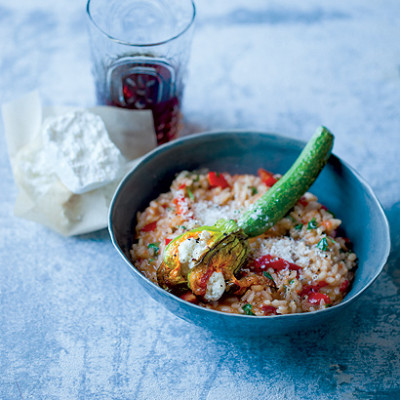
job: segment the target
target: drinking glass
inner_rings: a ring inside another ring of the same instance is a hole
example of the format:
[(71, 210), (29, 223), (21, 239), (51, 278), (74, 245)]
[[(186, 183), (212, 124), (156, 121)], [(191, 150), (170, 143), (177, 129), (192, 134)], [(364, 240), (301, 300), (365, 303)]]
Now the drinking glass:
[(181, 127), (181, 108), (183, 91), (196, 11), (192, 0), (88, 0), (87, 11), (89, 22), (89, 33), (97, 100), (97, 104), (110, 105), (130, 109), (151, 110), (158, 144), (162, 144), (176, 137)]

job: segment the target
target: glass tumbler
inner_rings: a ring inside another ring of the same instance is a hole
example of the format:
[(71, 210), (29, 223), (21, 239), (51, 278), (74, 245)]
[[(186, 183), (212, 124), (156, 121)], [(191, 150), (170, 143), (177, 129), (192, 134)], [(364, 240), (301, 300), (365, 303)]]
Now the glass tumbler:
[(181, 126), (181, 116), (180, 109), (184, 86), (184, 81), (190, 50), (196, 11), (192, 0), (88, 0), (87, 11), (89, 22), (89, 35), (96, 91), (97, 103), (100, 104), (140, 110), (146, 109), (152, 111), (158, 145), (164, 143), (176, 137)]

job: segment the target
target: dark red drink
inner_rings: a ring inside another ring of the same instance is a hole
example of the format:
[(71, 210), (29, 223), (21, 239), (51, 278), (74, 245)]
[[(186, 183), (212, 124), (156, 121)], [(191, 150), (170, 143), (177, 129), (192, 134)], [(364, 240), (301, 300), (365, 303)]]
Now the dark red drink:
[(148, 109), (152, 110), (158, 145), (165, 143), (177, 136), (180, 123), (180, 104), (182, 92), (181, 85), (176, 77), (176, 70), (166, 61), (150, 57), (129, 57), (121, 57), (106, 68), (105, 75), (105, 86), (102, 91), (100, 87), (97, 88), (98, 101), (103, 104), (138, 110)]

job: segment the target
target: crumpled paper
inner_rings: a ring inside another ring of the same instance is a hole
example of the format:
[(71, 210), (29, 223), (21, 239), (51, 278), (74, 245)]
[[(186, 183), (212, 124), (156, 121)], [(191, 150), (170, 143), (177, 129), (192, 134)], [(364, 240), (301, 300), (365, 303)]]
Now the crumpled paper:
[[(52, 171), (44, 171), (41, 167), (45, 157), (43, 149), (41, 134), (41, 127), (44, 120), (48, 117), (62, 114), (82, 108), (74, 107), (42, 107), (39, 92), (32, 92), (14, 101), (3, 105), (2, 109), (5, 132), (9, 155), (14, 177), (18, 192), (14, 209), (15, 216), (38, 222), (63, 235), (68, 236), (87, 233), (103, 228), (107, 226), (108, 208), (115, 190), (122, 177), (100, 188), (79, 195), (70, 192)], [(108, 131), (110, 138), (126, 158), (126, 172), (128, 172), (141, 156), (156, 147), (156, 138), (151, 110), (129, 110), (105, 106), (99, 106), (86, 109), (100, 116), (103, 120)]]

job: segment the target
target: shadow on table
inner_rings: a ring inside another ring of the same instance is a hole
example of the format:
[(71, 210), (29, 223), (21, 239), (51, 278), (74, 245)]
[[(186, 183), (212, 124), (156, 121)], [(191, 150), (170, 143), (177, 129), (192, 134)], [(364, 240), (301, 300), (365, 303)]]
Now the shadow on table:
[(75, 236), (76, 239), (86, 241), (84, 240), (91, 241), (101, 241), (103, 240), (110, 241), (110, 238), (109, 233), (107, 228), (106, 228), (93, 232), (92, 232)]

